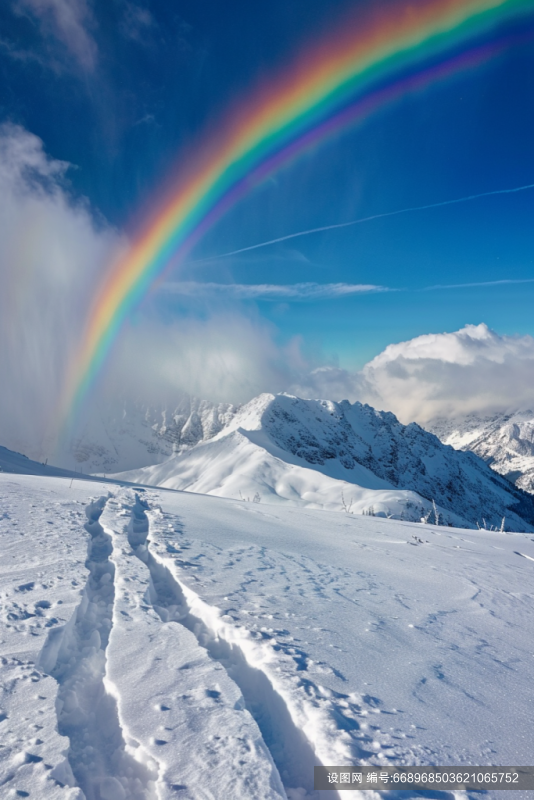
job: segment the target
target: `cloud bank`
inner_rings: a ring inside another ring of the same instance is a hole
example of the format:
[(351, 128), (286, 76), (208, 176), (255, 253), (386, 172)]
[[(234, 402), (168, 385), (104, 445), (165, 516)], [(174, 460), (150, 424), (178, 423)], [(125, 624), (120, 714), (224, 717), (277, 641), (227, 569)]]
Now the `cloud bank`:
[(317, 396), (364, 401), (378, 408), (392, 411), (405, 423), (413, 421), (424, 423), (437, 417), (459, 417), (474, 412), (483, 414), (510, 409), (534, 407), (534, 339), (530, 336), (517, 337), (497, 334), (484, 324), (468, 325), (456, 332), (424, 335), (405, 342), (390, 345), (366, 365), (360, 373), (354, 373), (334, 368), (323, 368), (312, 371), (304, 384), (295, 384), (293, 388), (305, 396)]

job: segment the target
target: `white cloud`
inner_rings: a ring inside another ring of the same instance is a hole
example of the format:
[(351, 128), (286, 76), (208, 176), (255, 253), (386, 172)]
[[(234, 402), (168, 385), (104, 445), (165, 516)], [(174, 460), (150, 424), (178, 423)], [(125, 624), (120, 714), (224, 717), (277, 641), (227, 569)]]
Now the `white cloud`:
[(484, 324), (468, 325), (453, 333), (431, 334), (418, 337), (410, 341), (389, 346), (363, 369), (363, 377), (373, 393), (379, 395), (387, 406), (405, 420), (415, 419), (425, 421), (437, 416), (456, 416), (472, 412), (490, 412), (507, 408), (534, 404), (534, 339), (529, 336), (518, 337), (497, 334)]
[(331, 299), (355, 294), (392, 291), (386, 287), (375, 285), (339, 283), (322, 284), (310, 282), (284, 285), (274, 284), (225, 284), (209, 282), (181, 281), (163, 283), (160, 290), (180, 295), (191, 296), (224, 295), (240, 299), (257, 299), (277, 301), (285, 299), (300, 300)]
[(436, 417), (457, 417), (471, 412), (486, 413), (512, 408), (534, 406), (534, 341), (532, 337), (499, 335), (484, 324), (468, 325), (456, 332), (424, 335), (405, 342), (390, 345), (364, 367), (360, 374), (332, 368), (324, 368), (311, 372), (300, 385), (293, 388), (306, 396), (321, 396), (337, 399), (361, 400), (378, 408), (392, 411), (405, 423), (416, 421), (424, 423)]
[(86, 0), (18, 0), (16, 7), (29, 12), (38, 19), (45, 35), (52, 34), (62, 42), (85, 70), (91, 71), (96, 67), (97, 51), (97, 46), (89, 30), (92, 23), (92, 15)]

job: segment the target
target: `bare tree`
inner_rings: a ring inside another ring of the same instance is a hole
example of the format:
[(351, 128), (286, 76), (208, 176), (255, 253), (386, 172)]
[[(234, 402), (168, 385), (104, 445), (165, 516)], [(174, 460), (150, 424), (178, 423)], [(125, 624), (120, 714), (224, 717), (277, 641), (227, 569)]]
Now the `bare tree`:
[(354, 499), (352, 497), (348, 505), (347, 504), (345, 500), (343, 490), (341, 493), (342, 508), (346, 514), (351, 514), (352, 512), (351, 510), (353, 505)]

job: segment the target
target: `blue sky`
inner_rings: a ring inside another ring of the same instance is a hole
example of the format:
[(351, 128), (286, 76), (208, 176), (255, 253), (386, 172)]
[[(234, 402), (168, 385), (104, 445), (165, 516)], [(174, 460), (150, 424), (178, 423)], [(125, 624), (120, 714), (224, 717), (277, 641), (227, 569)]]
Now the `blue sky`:
[[(456, 198), (534, 183), (534, 50), (530, 41), (510, 48), (490, 62), (405, 97), (309, 153), (268, 180), (224, 217), (197, 247), (185, 265), (167, 278), (171, 281), (238, 285), (367, 284), (391, 290), (331, 295), (327, 292), (294, 291), (286, 296), (266, 290), (251, 297), (210, 287), (192, 294), (157, 290), (139, 311), (169, 319), (206, 319), (221, 312), (241, 314), (266, 323), (280, 345), (297, 338), (303, 353), (316, 361), (358, 368), (392, 342), (484, 322), (503, 335), (534, 333), (534, 211), (534, 190), (480, 198), (467, 203), (425, 210), (316, 234), (226, 258), (213, 256), (297, 231)], [(67, 173), (70, 193), (88, 198), (94, 216), (126, 232), (149, 209), (149, 199), (180, 153), (223, 109), (354, 4), (330, 0), (272, 0), (268, 3), (154, 0), (143, 4), (118, 0), (10, 0), (0, 8), (0, 120), (15, 123), (41, 138), (49, 156), (74, 165)], [(492, 285), (428, 290), (435, 285), (499, 283)]]

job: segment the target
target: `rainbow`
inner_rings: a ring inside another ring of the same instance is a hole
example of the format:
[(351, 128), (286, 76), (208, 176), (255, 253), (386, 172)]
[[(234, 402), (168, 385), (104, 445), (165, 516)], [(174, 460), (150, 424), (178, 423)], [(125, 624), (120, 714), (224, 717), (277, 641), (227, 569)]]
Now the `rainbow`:
[(266, 176), (317, 143), (376, 110), (397, 97), (492, 56), (503, 45), (492, 41), (494, 26), (533, 11), (534, 0), (392, 0), (385, 16), (370, 8), (346, 20), (322, 40), (303, 50), (299, 57), (264, 86), (232, 108), (208, 130), (200, 146), (183, 160), (187, 167), (171, 192), (166, 192), (141, 233), (122, 257), (112, 264), (96, 294), (89, 311), (81, 343), (74, 354), (63, 391), (60, 415), (64, 421), (71, 419), (102, 366), (126, 318), (170, 264), (179, 263), (206, 232), (222, 215)]

